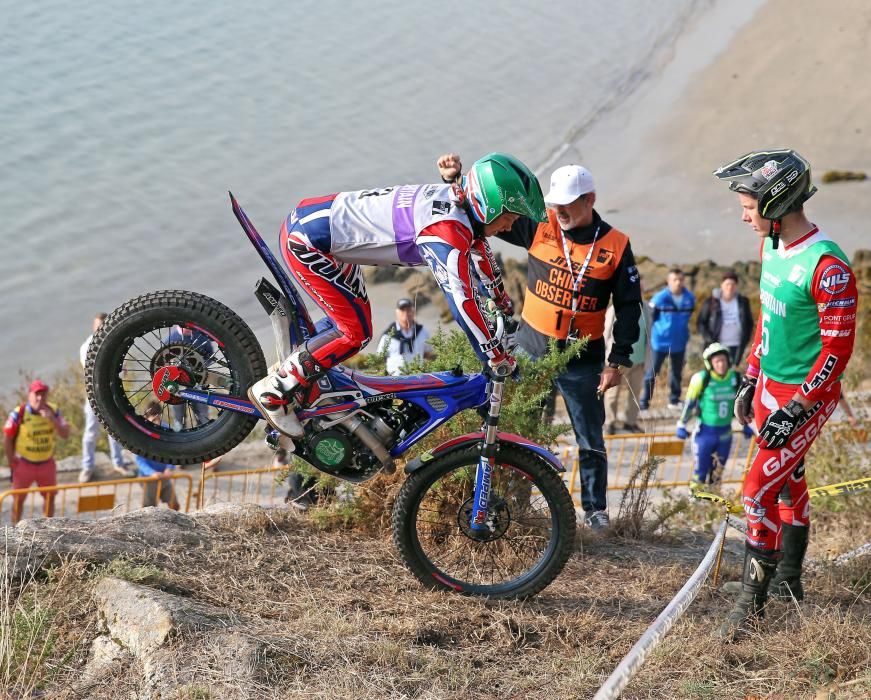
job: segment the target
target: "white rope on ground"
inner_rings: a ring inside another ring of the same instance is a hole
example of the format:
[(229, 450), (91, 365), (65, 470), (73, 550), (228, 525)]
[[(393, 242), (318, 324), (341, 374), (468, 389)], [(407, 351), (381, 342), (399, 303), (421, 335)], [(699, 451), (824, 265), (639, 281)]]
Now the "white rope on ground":
[(855, 549), (841, 555), (834, 560), (835, 565), (841, 565), (857, 557), (865, 555), (871, 555), (871, 541)]
[(731, 514), (727, 515), (727, 523), (734, 528), (743, 534), (747, 534), (747, 527), (746, 523), (742, 520)]
[(695, 598), (715, 562), (719, 548), (725, 536), (727, 524), (725, 520), (721, 525), (713, 542), (704, 558), (691, 577), (634, 645), (594, 696), (593, 700), (615, 700), (638, 671), (648, 655), (660, 642)]

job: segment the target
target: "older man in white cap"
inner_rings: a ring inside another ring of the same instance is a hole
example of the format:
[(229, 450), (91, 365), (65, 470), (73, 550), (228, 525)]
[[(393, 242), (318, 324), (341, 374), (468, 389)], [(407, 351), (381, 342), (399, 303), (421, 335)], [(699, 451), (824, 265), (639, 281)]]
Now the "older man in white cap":
[[(604, 221), (595, 210), (596, 192), (592, 175), (584, 166), (566, 165), (554, 171), (545, 201), (549, 209), (547, 222), (541, 223), (520, 216), (509, 232), (500, 234), (499, 239), (528, 249), (528, 278), (521, 323), (516, 336), (519, 346), (534, 358), (545, 355), (550, 339), (556, 339), (561, 347), (580, 337), (587, 337), (587, 346), (555, 382), (564, 397), (579, 445), (582, 488), (582, 502), (588, 526), (599, 531), (609, 526), (606, 495), (607, 483), (607, 457), (603, 435), (604, 409), (602, 393), (621, 382), (623, 369), (631, 367), (632, 344), (638, 339), (641, 298), (638, 273), (628, 237)], [(452, 180), (462, 171), (459, 155), (447, 154), (439, 158), (438, 166), (443, 179)], [(605, 365), (604, 319), (610, 299), (615, 306), (614, 341)]]

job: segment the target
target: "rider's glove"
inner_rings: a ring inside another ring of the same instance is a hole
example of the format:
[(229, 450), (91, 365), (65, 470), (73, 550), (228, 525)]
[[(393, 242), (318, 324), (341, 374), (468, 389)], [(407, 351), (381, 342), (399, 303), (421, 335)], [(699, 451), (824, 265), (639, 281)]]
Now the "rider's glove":
[(496, 295), (495, 302), (504, 315), (509, 318), (514, 315), (514, 308), (513, 303), (509, 295), (502, 290)]
[(746, 439), (750, 439), (754, 436), (754, 432), (751, 426), (748, 424), (743, 427), (743, 434)]
[(512, 354), (517, 346), (516, 333), (519, 326), (518, 322), (510, 318), (505, 318), (505, 328), (502, 339), (502, 343), (507, 353)]
[(759, 441), (761, 445), (770, 449), (776, 449), (784, 446), (789, 441), (805, 411), (804, 407), (798, 402), (791, 399), (787, 404), (769, 415), (762, 426), (759, 433)]
[(682, 424), (678, 424), (676, 430), (676, 437), (681, 440), (686, 440), (689, 436), (686, 426)]
[(746, 425), (754, 418), (753, 403), (757, 380), (755, 377), (745, 376), (742, 381), (737, 393), (734, 406), (734, 410), (735, 416), (742, 425)]
[(517, 361), (512, 355), (504, 354), (498, 358), (489, 360), (488, 364), (491, 372), (496, 377), (506, 377), (510, 375), (514, 375), (518, 370)]

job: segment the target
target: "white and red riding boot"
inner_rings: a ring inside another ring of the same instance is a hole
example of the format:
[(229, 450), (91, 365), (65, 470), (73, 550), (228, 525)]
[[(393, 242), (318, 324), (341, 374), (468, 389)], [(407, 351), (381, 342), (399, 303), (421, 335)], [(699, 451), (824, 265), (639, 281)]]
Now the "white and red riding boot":
[(247, 393), (249, 398), (272, 427), (291, 438), (303, 437), (304, 430), (295, 412), (301, 408), (302, 397), (312, 380), (323, 374), (323, 370), (306, 350), (300, 350), (293, 353), (285, 360), (277, 371), (268, 375), (251, 386)]

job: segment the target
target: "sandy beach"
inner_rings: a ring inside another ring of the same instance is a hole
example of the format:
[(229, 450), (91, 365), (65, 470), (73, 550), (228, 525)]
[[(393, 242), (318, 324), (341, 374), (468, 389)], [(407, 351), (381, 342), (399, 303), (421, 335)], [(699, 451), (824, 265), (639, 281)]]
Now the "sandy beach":
[[(608, 221), (630, 234), (635, 252), (663, 262), (692, 262), (710, 258), (720, 263), (749, 259), (756, 250), (753, 233), (740, 222), (736, 198), (710, 175), (716, 167), (752, 149), (794, 147), (811, 161), (820, 190), (806, 206), (812, 218), (850, 253), (871, 246), (866, 223), (871, 212), (871, 181), (821, 184), (818, 177), (827, 170), (859, 170), (871, 173), (871, 85), (866, 74), (871, 61), (871, 4), (861, 0), (822, 4), (810, 0), (772, 0), (747, 6), (754, 11), (737, 17), (734, 4), (719, 1), (698, 17), (676, 43), (669, 62), (620, 106), (579, 137), (554, 165), (580, 161), (591, 169), (597, 179), (598, 209)], [(718, 47), (728, 23), (737, 24), (730, 40)], [(552, 167), (540, 178), (545, 186)]]

